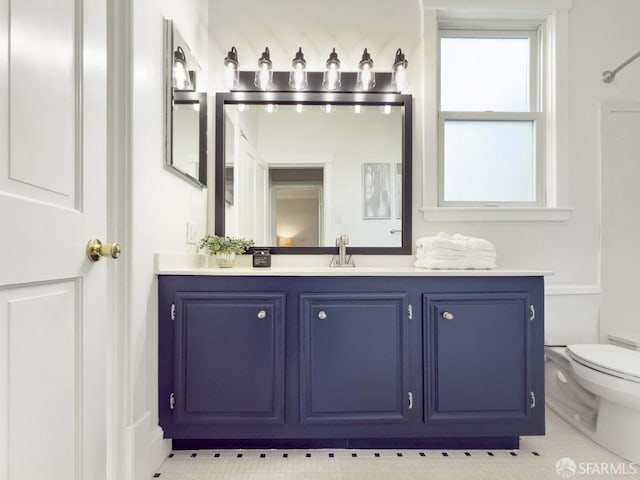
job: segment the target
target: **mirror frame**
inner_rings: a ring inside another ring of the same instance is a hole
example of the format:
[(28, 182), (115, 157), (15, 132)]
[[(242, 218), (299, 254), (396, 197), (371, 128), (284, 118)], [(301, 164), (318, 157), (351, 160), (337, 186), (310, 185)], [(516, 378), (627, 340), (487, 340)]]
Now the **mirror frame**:
[[(207, 181), (207, 93), (193, 90), (174, 90), (172, 81), (173, 59), (175, 47), (174, 39), (175, 23), (171, 20), (165, 19), (164, 56), (164, 90), (165, 94), (164, 111), (164, 154), (165, 166), (172, 172), (202, 188), (206, 187)], [(198, 179), (176, 166), (173, 161), (173, 103), (186, 104), (193, 104), (198, 103), (200, 107), (199, 124), (199, 146)], [(186, 47), (191, 51), (185, 41)]]
[[(315, 92), (217, 92), (216, 97), (216, 106), (215, 119), (216, 125), (215, 142), (215, 202), (214, 225), (216, 235), (225, 236), (225, 113), (224, 106), (246, 103), (264, 105), (272, 103), (280, 105), (324, 105), (329, 103), (336, 105), (357, 105), (376, 106), (389, 105), (402, 107), (402, 222), (401, 247), (365, 247), (359, 246), (347, 247), (347, 254), (400, 255), (410, 255), (412, 251), (412, 102), (412, 96), (390, 93), (359, 92), (355, 93)], [(269, 248), (273, 254), (335, 254), (338, 247), (303, 247), (288, 247), (264, 245), (256, 245), (256, 247)]]

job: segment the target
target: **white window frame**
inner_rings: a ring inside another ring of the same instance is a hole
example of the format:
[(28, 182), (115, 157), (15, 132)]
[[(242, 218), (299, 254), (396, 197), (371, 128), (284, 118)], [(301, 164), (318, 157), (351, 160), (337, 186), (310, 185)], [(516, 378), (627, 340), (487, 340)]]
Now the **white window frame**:
[[(545, 143), (544, 139), (545, 125), (545, 119), (542, 111), (541, 72), (540, 51), (542, 50), (540, 28), (512, 29), (488, 29), (474, 27), (469, 28), (439, 29), (438, 38), (438, 93), (437, 97), (438, 107), (438, 207), (482, 207), (486, 208), (505, 207), (512, 207), (541, 208), (546, 206), (545, 191)], [(445, 185), (445, 163), (444, 140), (445, 122), (453, 120), (480, 121), (504, 121), (532, 123), (534, 130), (535, 194), (535, 200), (522, 202), (512, 201), (448, 201), (444, 199)], [(527, 38), (529, 42), (529, 99), (528, 112), (467, 111), (441, 111), (441, 65), (440, 61), (441, 43), (441, 38)]]
[[(462, 0), (421, 0), (423, 33), (421, 45), (424, 63), (423, 85), (420, 90), (422, 98), (415, 111), (422, 116), (422, 145), (415, 141), (414, 145), (422, 150), (422, 162), (414, 165), (421, 178), (422, 205), (419, 209), (425, 222), (434, 222), (440, 225), (444, 222), (564, 222), (571, 219), (573, 210), (569, 203), (569, 147), (568, 143), (569, 121), (569, 26), (568, 13), (572, 5), (572, 0)], [(438, 90), (439, 29), (471, 28), (475, 22), (480, 29), (541, 29), (542, 47), (539, 63), (542, 68), (541, 88), (543, 109), (545, 121), (545, 193), (546, 205), (541, 207), (439, 207), (438, 201), (438, 113), (440, 109)]]

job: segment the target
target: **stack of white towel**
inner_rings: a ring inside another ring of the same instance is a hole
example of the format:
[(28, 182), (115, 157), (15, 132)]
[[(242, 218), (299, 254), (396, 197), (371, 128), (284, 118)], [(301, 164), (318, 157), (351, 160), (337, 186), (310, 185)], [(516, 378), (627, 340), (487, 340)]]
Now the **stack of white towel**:
[(417, 239), (416, 267), (434, 269), (496, 269), (496, 251), (494, 246), (487, 240), (456, 234), (452, 236), (446, 233), (442, 232), (436, 236)]

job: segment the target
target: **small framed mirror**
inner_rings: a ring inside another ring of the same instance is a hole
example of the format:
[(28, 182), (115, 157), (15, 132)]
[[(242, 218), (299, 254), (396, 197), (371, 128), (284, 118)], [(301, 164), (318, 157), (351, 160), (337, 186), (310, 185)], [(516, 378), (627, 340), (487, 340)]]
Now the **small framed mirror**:
[(201, 69), (191, 50), (171, 20), (165, 20), (165, 70), (165, 164), (174, 173), (201, 187), (206, 187), (207, 167), (207, 93), (197, 91), (198, 79)]

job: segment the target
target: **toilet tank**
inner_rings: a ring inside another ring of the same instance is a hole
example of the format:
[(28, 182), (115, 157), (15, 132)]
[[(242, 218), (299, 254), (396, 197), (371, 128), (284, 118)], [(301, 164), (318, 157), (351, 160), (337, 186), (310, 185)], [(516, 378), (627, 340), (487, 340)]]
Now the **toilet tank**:
[(545, 345), (552, 346), (585, 343), (600, 343), (599, 320), (600, 298), (600, 287), (596, 285), (556, 284), (546, 284), (545, 289)]

